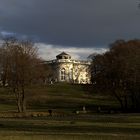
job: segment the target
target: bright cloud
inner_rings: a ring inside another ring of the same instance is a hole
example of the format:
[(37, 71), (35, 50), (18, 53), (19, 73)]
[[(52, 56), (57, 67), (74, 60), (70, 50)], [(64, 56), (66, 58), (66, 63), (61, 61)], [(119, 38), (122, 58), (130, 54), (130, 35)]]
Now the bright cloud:
[[(73, 59), (80, 59), (84, 60), (87, 59), (88, 56), (94, 53), (96, 53), (100, 54), (105, 52), (109, 49), (105, 46), (106, 47), (92, 47), (94, 48), (88, 47), (80, 47), (66, 46), (62, 46), (49, 44), (41, 43), (35, 43), (35, 45), (38, 49), (39, 55), (42, 59), (47, 60), (51, 60), (56, 58), (56, 54), (57, 55), (64, 51), (65, 52), (71, 55)], [(4, 32), (0, 32), (2, 34), (8, 36), (6, 35), (10, 35), (10, 33)], [(4, 41), (0, 40), (0, 44), (4, 43), (2, 42)]]
[(84, 48), (80, 47), (82, 48), (78, 47), (70, 47), (60, 46), (48, 44), (38, 43), (34, 44), (39, 48), (39, 53), (40, 57), (44, 59), (45, 60), (50, 60), (55, 59), (56, 55), (57, 55), (62, 52), (64, 51), (65, 52), (71, 55), (73, 59), (87, 59), (88, 56), (93, 53), (98, 53), (100, 54), (105, 52), (109, 49), (105, 48), (100, 48), (96, 47), (90, 48), (92, 47), (87, 48), (89, 47)]

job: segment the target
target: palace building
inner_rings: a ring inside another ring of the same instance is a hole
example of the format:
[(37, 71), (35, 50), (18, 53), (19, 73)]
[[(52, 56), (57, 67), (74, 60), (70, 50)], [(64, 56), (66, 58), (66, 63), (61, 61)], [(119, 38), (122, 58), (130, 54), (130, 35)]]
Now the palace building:
[(52, 82), (65, 82), (70, 83), (85, 84), (89, 84), (90, 82), (90, 67), (91, 63), (90, 61), (86, 61), (76, 60), (72, 59), (70, 55), (64, 52), (62, 52), (62, 53), (56, 56), (56, 59), (49, 61), (45, 61), (45, 64), (49, 65), (51, 69), (52, 73), (51, 77), (49, 77), (49, 81)]

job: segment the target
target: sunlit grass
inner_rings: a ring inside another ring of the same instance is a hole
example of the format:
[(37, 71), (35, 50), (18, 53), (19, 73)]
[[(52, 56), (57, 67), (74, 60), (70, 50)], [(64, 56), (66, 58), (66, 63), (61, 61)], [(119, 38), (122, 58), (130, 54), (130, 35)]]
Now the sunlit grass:
[(0, 119), (0, 140), (19, 140), (17, 139), (24, 140), (47, 140), (96, 140), (139, 140), (140, 138), (140, 118), (139, 114), (118, 114), (114, 115), (102, 115), (86, 116), (64, 117), (47, 117), (41, 118), (43, 117), (35, 118), (31, 118), (11, 119), (13, 118)]
[(27, 134), (29, 135), (24, 134), (20, 134), (16, 136), (7, 136), (9, 135), (4, 136), (0, 136), (0, 139), (3, 140), (133, 140), (131, 139), (135, 140), (139, 140), (140, 138), (139, 136), (135, 135), (124, 135), (126, 136), (118, 135), (102, 135), (104, 134), (99, 135), (95, 134), (96, 135), (83, 135), (85, 134), (77, 135), (76, 134), (70, 135), (69, 134), (65, 135), (67, 134), (63, 135), (64, 134), (58, 135), (39, 135), (33, 134), (31, 135)]

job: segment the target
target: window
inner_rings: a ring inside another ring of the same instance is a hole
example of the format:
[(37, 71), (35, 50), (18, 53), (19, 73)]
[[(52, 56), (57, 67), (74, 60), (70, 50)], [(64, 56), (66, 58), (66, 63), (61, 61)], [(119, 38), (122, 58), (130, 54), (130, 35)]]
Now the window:
[(66, 73), (64, 68), (62, 69), (61, 69), (60, 73), (61, 81), (65, 81), (66, 77), (65, 78), (65, 73)]
[(76, 77), (78, 74), (78, 69), (75, 69), (74, 73)]
[(73, 69), (71, 68), (69, 72), (69, 76), (70, 80), (73, 79)]

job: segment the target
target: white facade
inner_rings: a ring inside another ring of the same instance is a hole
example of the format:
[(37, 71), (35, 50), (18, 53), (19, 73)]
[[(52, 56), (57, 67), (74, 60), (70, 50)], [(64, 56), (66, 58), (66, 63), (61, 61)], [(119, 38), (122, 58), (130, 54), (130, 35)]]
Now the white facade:
[(91, 62), (87, 61), (84, 61), (74, 60), (70, 58), (72, 57), (64, 52), (60, 53), (62, 54), (57, 55), (55, 60), (47, 61), (46, 63), (50, 65), (52, 69), (53, 76), (52, 77), (55, 81), (60, 82), (76, 83), (83, 84), (90, 83), (90, 68)]

